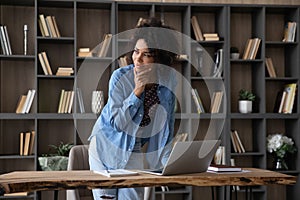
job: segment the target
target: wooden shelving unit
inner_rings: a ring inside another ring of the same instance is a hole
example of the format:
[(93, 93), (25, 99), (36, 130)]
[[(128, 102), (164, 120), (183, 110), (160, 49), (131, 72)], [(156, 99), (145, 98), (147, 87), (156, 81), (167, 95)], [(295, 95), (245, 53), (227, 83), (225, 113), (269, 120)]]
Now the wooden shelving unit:
[[(101, 42), (105, 33), (122, 36), (124, 31), (134, 28), (139, 18), (153, 16), (163, 19), (165, 23), (187, 36), (195, 39), (190, 20), (192, 16), (197, 16), (203, 33), (217, 32), (221, 41), (199, 41), (191, 40), (182, 44), (182, 52), (190, 56), (192, 60), (177, 63), (175, 67), (182, 75), (177, 92), (181, 102), (176, 112), (175, 132), (189, 132), (189, 139), (203, 139), (208, 131), (216, 131), (226, 150), (226, 160), (229, 165), (230, 158), (234, 158), (237, 165), (244, 167), (257, 167), (272, 170), (272, 157), (266, 152), (266, 136), (280, 131), (293, 139), (298, 147), (300, 146), (299, 93), (297, 89), (293, 114), (280, 114), (273, 111), (277, 94), (287, 83), (296, 83), (299, 87), (300, 67), (300, 35), (298, 30), (300, 19), (300, 7), (296, 5), (259, 5), (141, 2), (82, 0), (29, 0), (11, 1), (0, 1), (0, 23), (7, 26), (13, 55), (0, 55), (0, 174), (16, 170), (38, 170), (38, 156), (48, 152), (48, 144), (57, 144), (61, 141), (85, 145), (97, 116), (91, 113), (91, 91), (97, 89), (103, 90), (107, 101), (108, 82), (111, 74), (117, 67), (117, 57), (127, 48), (128, 38), (114, 37), (106, 57), (102, 58), (82, 58), (77, 56), (77, 50), (82, 47), (96, 48)], [(224, 55), (222, 76), (217, 78), (197, 75), (197, 61), (192, 58), (199, 44), (214, 61), (216, 50), (223, 49)], [(57, 114), (61, 89), (74, 90), (78, 87), (83, 87), (83, 100), (86, 113), (80, 113), (76, 94), (72, 114)], [(254, 199), (262, 200), (273, 199), (275, 190), (281, 199), (296, 199), (299, 195), (299, 184), (285, 188), (273, 187), (259, 187), (254, 190)], [(211, 197), (210, 188), (176, 188), (166, 193), (157, 191), (152, 198), (197, 199), (204, 196)], [(230, 59), (230, 46), (236, 46), (243, 53), (247, 40), (256, 37), (261, 38), (261, 43), (255, 60)], [(39, 14), (54, 15), (61, 33), (61, 38), (48, 38), (42, 36), (38, 23)], [(46, 51), (54, 74), (59, 66), (72, 66), (75, 72), (73, 76), (45, 76), (37, 56), (40, 51)], [(242, 114), (238, 112), (238, 91), (243, 88), (253, 91), (257, 97), (252, 114)], [(34, 154), (29, 156), (19, 156), (19, 133), (29, 130), (36, 130)], [(20, 96), (32, 88), (36, 89), (36, 94), (29, 114), (14, 114)], [(209, 113), (212, 91), (223, 90), (225, 95), (219, 113), (213, 114)], [(231, 129), (237, 129), (245, 145), (246, 153), (235, 153), (232, 149), (230, 134)], [(297, 30), (294, 42), (282, 42), (284, 27), (287, 21), (297, 21)], [(183, 78), (200, 94), (206, 113), (198, 114), (192, 97), (184, 83)], [(300, 175), (300, 153), (295, 153), (288, 163), (290, 168), (282, 173)], [(269, 78), (265, 64), (265, 57), (271, 57), (278, 76), (274, 78)], [(28, 55), (23, 54), (23, 24), (28, 24)], [(52, 197), (48, 191), (28, 196), (29, 199), (47, 199)], [(91, 70), (89, 79), (81, 74), (87, 69)], [(84, 88), (84, 83), (94, 79), (98, 82), (91, 82), (89, 88)], [(244, 197), (244, 189), (237, 192), (242, 200)], [(60, 199), (64, 196), (65, 192), (60, 192)], [(103, 75), (97, 80), (98, 73)], [(226, 190), (220, 189), (220, 195)], [(212, 129), (212, 124), (219, 124)]]

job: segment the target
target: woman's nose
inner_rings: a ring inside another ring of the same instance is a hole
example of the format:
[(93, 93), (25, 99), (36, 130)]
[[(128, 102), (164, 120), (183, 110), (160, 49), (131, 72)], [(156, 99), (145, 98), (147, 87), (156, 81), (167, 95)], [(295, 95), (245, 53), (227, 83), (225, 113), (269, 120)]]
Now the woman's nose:
[(143, 54), (141, 53), (140, 52), (137, 56), (138, 61), (142, 61), (143, 59)]

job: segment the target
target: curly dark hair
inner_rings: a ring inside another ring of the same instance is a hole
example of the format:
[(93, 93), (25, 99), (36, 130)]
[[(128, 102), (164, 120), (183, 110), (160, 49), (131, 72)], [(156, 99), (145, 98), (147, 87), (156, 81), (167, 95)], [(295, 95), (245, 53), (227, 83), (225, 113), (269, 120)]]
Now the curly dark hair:
[[(169, 66), (172, 65), (177, 55), (171, 51), (178, 47), (178, 42), (175, 36), (172, 32), (173, 28), (170, 27), (163, 24), (162, 21), (155, 18), (143, 19), (145, 18), (140, 18), (135, 30), (134, 29), (134, 34), (131, 40), (131, 49), (133, 49), (139, 39), (144, 39), (148, 46), (151, 53), (153, 53), (155, 60), (155, 62)], [(131, 60), (132, 53), (130, 51), (129, 57)], [(157, 29), (147, 29), (152, 27)]]

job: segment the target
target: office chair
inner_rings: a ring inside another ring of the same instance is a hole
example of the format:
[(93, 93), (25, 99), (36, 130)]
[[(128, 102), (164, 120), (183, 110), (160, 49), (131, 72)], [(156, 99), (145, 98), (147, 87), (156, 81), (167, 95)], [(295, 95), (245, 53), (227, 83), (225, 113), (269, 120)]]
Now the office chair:
[[(87, 145), (76, 145), (71, 148), (69, 155), (68, 167), (67, 170), (90, 170), (89, 166), (88, 151), (89, 146)], [(67, 190), (66, 196), (66, 200), (93, 200), (93, 195), (91, 190), (83, 189), (77, 189), (73, 190)], [(149, 200), (151, 196), (151, 191), (150, 187), (146, 187), (145, 189), (145, 193), (144, 200)]]
[[(89, 170), (88, 148), (88, 145), (76, 145), (71, 148), (69, 155), (68, 167), (67, 170)], [(67, 190), (66, 194), (67, 200), (93, 200), (92, 190), (82, 189), (76, 189), (74, 190)]]

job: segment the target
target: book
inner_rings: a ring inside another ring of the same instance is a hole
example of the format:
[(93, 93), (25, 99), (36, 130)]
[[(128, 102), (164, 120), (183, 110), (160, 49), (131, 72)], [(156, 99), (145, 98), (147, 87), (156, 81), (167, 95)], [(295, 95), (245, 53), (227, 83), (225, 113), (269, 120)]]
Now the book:
[(4, 50), (3, 54), (6, 55), (11, 55), (9, 54), (8, 45), (5, 32), (4, 28), (5, 27), (1, 25), (0, 27), (1, 37), (3, 41)]
[(45, 38), (46, 37), (50, 37), (50, 35), (46, 22), (44, 14), (39, 14), (39, 19), (41, 24), (40, 29), (41, 27), (41, 33), (44, 33)]
[(248, 39), (246, 43), (244, 52), (242, 58), (243, 59), (248, 59), (249, 57), (250, 50), (252, 43), (253, 40), (252, 39)]
[(15, 193), (7, 193), (3, 195), (7, 197), (21, 196), (27, 196), (28, 194), (28, 192), (17, 192)]
[(26, 156), (28, 155), (29, 151), (30, 140), (31, 134), (30, 132), (26, 132), (25, 135), (24, 146), (23, 155)]
[(129, 176), (138, 175), (138, 172), (133, 171), (124, 169), (116, 169), (112, 170), (101, 170), (95, 171), (95, 170), (93, 171), (94, 173), (103, 175), (109, 177), (125, 176)]
[(284, 90), (286, 93), (283, 106), (282, 111), (282, 113), (292, 113), (294, 103), (295, 99), (295, 96), (297, 84), (295, 83), (290, 83), (292, 84), (287, 84), (284, 86)]
[(42, 68), (45, 75), (49, 75), (46, 65), (44, 59), (42, 55), (42, 53), (38, 53), (39, 62), (40, 62)]
[(242, 170), (242, 168), (240, 167), (235, 166), (223, 165), (218, 165), (212, 164), (208, 167), (208, 171), (217, 172), (241, 172)]
[(8, 51), (8, 55), (12, 55), (12, 52), (10, 42), (9, 36), (7, 28), (7, 26), (4, 26), (4, 31), (7, 44)]
[(192, 16), (191, 21), (192, 26), (194, 33), (196, 41), (203, 41), (204, 39), (201, 28), (200, 27), (198, 20), (196, 16)]
[(22, 132), (20, 133), (19, 142), (20, 146), (19, 150), (21, 157), (23, 155), (24, 145), (24, 133)]
[(221, 39), (217, 36), (215, 37), (213, 36), (209, 36), (205, 37), (204, 35), (204, 40), (207, 41), (218, 41)]
[(128, 66), (127, 57), (125, 56), (121, 57), (118, 59), (119, 68), (120, 67)]
[(92, 57), (92, 55), (93, 57), (92, 52), (78, 52), (78, 57)]
[(26, 98), (28, 96), (24, 95), (21, 95), (18, 102), (16, 110), (16, 113), (20, 114), (21, 112), (22, 114), (22, 110), (25, 104)]
[(56, 74), (58, 76), (71, 76), (74, 72), (74, 71), (72, 67), (58, 67)]
[(206, 37), (218, 37), (218, 33), (204, 33), (203, 36)]
[(223, 92), (221, 91), (216, 91), (218, 92), (214, 92), (212, 97), (211, 106), (210, 112), (213, 113), (219, 113), (222, 100), (223, 94)]
[(254, 45), (252, 49), (251, 47), (250, 54), (250, 58), (248, 58), (252, 60), (256, 58), (257, 54), (261, 41), (261, 39), (259, 38), (254, 38)]
[(66, 97), (65, 100), (65, 104), (64, 108), (63, 113), (67, 113), (68, 111), (69, 105), (70, 103), (71, 91), (66, 91), (65, 93)]
[(49, 75), (53, 75), (51, 67), (48, 59), (47, 54), (46, 52), (41, 52), (43, 58), (47, 71)]
[(277, 77), (273, 63), (271, 58), (267, 57), (266, 56), (265, 61), (266, 66), (269, 76), (273, 78)]
[(219, 146), (216, 151), (213, 159), (214, 163), (215, 164), (219, 165), (224, 164), (226, 163), (226, 159), (225, 156), (226, 158), (225, 146)]
[(80, 113), (85, 113), (85, 109), (83, 99), (82, 92), (80, 88), (77, 88), (76, 90), (77, 96), (79, 107)]
[(84, 53), (90, 52), (90, 48), (86, 47), (81, 47), (83, 48), (79, 48), (78, 51), (79, 52), (86, 52)]
[(287, 93), (287, 91), (279, 92), (283, 95), (281, 95), (281, 99), (278, 110), (278, 113), (282, 113), (283, 109), (283, 107), (285, 104), (286, 97)]
[(59, 113), (65, 113), (65, 109), (67, 105), (68, 92), (66, 89), (63, 94), (63, 96), (61, 108), (61, 112)]
[(0, 40), (1, 44), (2, 54), (4, 55), (8, 54), (6, 52), (4, 41), (4, 39), (2, 33), (2, 28), (1, 27), (3, 26), (0, 25)]
[(287, 22), (284, 29), (283, 42), (293, 42), (295, 41), (296, 27), (297, 23), (292, 21), (293, 22), (289, 21), (291, 22)]
[(35, 92), (35, 89), (31, 89), (30, 96), (28, 101), (26, 105), (25, 112), (25, 113), (29, 113), (30, 109), (32, 105), (36, 90)]
[(74, 97), (74, 91), (70, 91), (70, 96), (69, 105), (67, 113), (71, 113), (73, 105)]
[(98, 57), (103, 57), (107, 56), (108, 49), (109, 49), (112, 37), (112, 34), (105, 34), (104, 37), (103, 42), (102, 40), (100, 51), (98, 53)]
[(33, 91), (29, 90), (28, 90), (24, 104), (20, 112), (21, 113), (25, 114), (24, 113), (26, 112), (27, 106), (29, 103), (31, 96), (31, 92)]
[(233, 136), (233, 131), (230, 131), (230, 135), (233, 148), (234, 152), (237, 153), (239, 152), (238, 148), (238, 144), (236, 140), (234, 134)]
[(58, 113), (62, 113), (62, 108), (63, 104), (64, 94), (65, 90), (63, 88), (61, 91), (59, 103), (58, 109)]
[(196, 96), (195, 91), (196, 89), (191, 88), (193, 89), (191, 89), (192, 97), (196, 106), (197, 112), (198, 114), (202, 113), (201, 106), (200, 108), (200, 103)]
[(51, 16), (54, 27), (57, 37), (61, 37), (61, 36), (57, 23), (55, 16)]
[(202, 113), (205, 113), (205, 110), (201, 99), (197, 89), (193, 89), (197, 100), (199, 102), (200, 110)]
[(86, 47), (81, 47), (83, 48), (79, 48), (78, 51), (78, 57), (92, 57), (92, 51), (91, 53), (90, 48)]
[(52, 16), (46, 16), (46, 23), (51, 37), (56, 37), (54, 38), (58, 37), (56, 33), (56, 32), (53, 21), (52, 20)]
[(35, 136), (35, 131), (31, 131), (30, 139), (29, 146), (28, 155), (32, 155), (34, 151)]
[(241, 140), (237, 131), (235, 130), (232, 131), (232, 132), (235, 139), (236, 145), (239, 153), (244, 153), (245, 151), (244, 145), (243, 144)]
[(38, 23), (40, 31), (42, 36), (45, 37), (45, 31), (44, 31), (42, 23), (40, 19), (38, 19)]
[(212, 75), (212, 77), (221, 77), (222, 75), (224, 62), (223, 55), (224, 54), (223, 49), (218, 49), (216, 53), (214, 54), (216, 54), (215, 63), (214, 69)]

